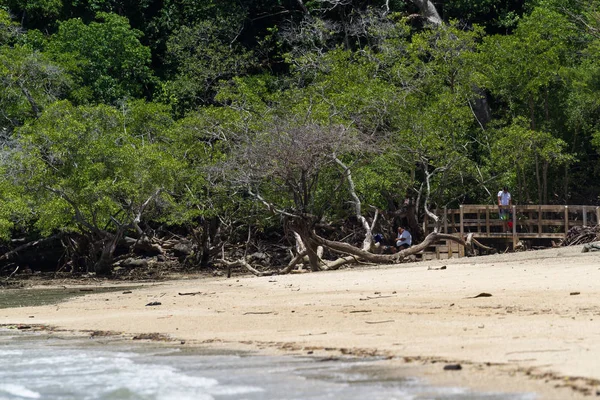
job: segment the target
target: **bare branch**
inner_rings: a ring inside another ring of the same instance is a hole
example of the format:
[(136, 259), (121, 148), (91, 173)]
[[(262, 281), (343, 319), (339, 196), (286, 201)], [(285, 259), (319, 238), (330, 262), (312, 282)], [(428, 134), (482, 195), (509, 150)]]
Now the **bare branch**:
[(297, 254), (288, 264), (285, 268), (280, 271), (281, 274), (286, 274), (290, 273), (295, 266), (302, 261), (307, 254), (308, 254), (306, 250), (304, 250), (304, 251)]
[(300, 7), (303, 11), (304, 13), (309, 14), (309, 11), (305, 5), (302, 0), (296, 0)]
[(230, 268), (238, 266), (245, 267), (248, 271), (257, 276), (268, 276), (278, 273), (275, 271), (267, 271), (263, 272), (259, 271), (253, 267), (244, 259), (240, 259), (233, 261), (228, 261), (224, 259), (220, 259), (215, 261), (215, 263), (224, 265)]
[(260, 202), (264, 204), (267, 209), (273, 213), (277, 214), (284, 215), (291, 218), (298, 218), (298, 216), (277, 208), (276, 206), (271, 203), (267, 202), (260, 194), (252, 192), (251, 190), (248, 190), (248, 193), (260, 201)]
[(419, 8), (422, 15), (428, 22), (434, 25), (441, 25), (443, 22), (435, 6), (432, 1), (428, 0), (412, 0), (413, 3)]
[(366, 251), (370, 249), (373, 240), (372, 235), (372, 228), (364, 217), (361, 212), (361, 202), (355, 190), (355, 186), (352, 178), (350, 169), (334, 154), (333, 157), (337, 164), (340, 165), (343, 170), (349, 185), (350, 193), (353, 199), (355, 207), (355, 213), (357, 218), (361, 223), (363, 227), (366, 231), (365, 237), (363, 243), (362, 249)]
[(77, 206), (64, 191), (47, 186), (44, 186), (45, 189), (59, 196), (68, 203), (74, 209), (75, 213), (75, 219), (80, 223), (91, 231), (98, 233), (102, 233), (105, 237), (108, 233), (102, 231), (98, 228), (89, 223), (84, 217), (82, 213)]

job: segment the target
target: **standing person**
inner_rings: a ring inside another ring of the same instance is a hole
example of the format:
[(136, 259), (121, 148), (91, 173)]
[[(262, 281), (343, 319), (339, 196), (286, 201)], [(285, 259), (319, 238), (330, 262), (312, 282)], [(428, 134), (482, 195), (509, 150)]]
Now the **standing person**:
[(411, 246), (412, 242), (412, 235), (406, 230), (401, 226), (399, 226), (398, 229), (398, 236), (396, 240), (396, 247), (398, 251), (405, 249), (406, 249)]
[(502, 190), (498, 192), (498, 198), (499, 216), (503, 223), (504, 231), (509, 231), (510, 206), (512, 206), (512, 199), (507, 187), (505, 185)]

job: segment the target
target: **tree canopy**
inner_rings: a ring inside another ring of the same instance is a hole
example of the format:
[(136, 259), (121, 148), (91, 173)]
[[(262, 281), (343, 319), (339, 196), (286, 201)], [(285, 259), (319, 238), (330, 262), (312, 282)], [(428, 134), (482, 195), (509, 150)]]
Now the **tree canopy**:
[[(316, 250), (307, 232), (316, 227), (361, 221), (362, 214), (387, 213), (418, 230), (428, 211), (465, 202), (492, 203), (498, 186), (511, 186), (515, 203), (597, 204), (600, 190), (598, 160), (600, 153), (600, 0), (456, 1), (340, 0), (144, 1), (135, 5), (117, 0), (63, 1), (0, 0), (0, 205), (0, 238), (5, 241), (22, 236), (41, 238), (72, 232), (95, 244), (91, 253), (114, 254), (114, 243), (126, 236), (142, 242), (159, 231), (190, 231), (203, 247), (202, 264), (215, 255), (215, 244), (237, 246), (251, 236), (258, 238), (278, 231), (292, 245), (294, 231)], [(92, 263), (102, 267), (99, 255)]]

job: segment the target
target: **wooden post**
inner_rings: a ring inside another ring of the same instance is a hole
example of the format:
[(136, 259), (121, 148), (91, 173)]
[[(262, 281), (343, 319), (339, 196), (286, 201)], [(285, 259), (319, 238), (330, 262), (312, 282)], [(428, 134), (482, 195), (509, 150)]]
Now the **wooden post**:
[(514, 204), (512, 207), (512, 219), (513, 225), (512, 229), (513, 241), (513, 251), (514, 251), (517, 245), (518, 240), (517, 233), (516, 229), (517, 223), (516, 206)]
[(489, 237), (490, 231), (490, 218), (489, 205), (486, 205), (486, 233)]
[(463, 239), (464, 235), (464, 214), (463, 205), (460, 205), (460, 210), (459, 208), (460, 216), (460, 225), (459, 230), (461, 239)]
[(452, 209), (451, 212), (451, 218), (452, 224), (453, 234), (457, 232), (456, 226), (455, 209)]
[(542, 216), (543, 214), (541, 205), (539, 205), (538, 208), (538, 237), (541, 237), (542, 235)]
[[(464, 239), (464, 212), (463, 205), (460, 205), (460, 237), (463, 241)], [(464, 254), (464, 246), (459, 246), (459, 251), (458, 256), (459, 258), (463, 256)]]
[(569, 229), (569, 206), (565, 206), (564, 218), (565, 222), (565, 235), (568, 233)]
[(587, 210), (586, 206), (584, 206), (582, 207), (583, 219), (583, 226), (586, 227), (587, 225)]
[[(443, 210), (444, 220), (444, 233), (448, 235), (448, 211), (446, 206), (445, 205)], [(448, 259), (452, 258), (452, 252), (451, 245), (452, 241), (446, 240), (446, 243), (448, 255)], [(439, 253), (439, 249), (438, 252), (438, 259), (440, 258)]]
[(599, 225), (600, 225), (600, 207), (596, 207), (596, 224)]

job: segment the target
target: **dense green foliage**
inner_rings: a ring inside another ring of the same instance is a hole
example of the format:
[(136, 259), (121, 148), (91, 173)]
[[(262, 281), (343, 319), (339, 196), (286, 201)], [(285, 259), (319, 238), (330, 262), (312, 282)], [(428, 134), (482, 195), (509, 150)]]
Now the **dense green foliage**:
[(509, 185), (516, 203), (597, 204), (600, 190), (600, 0), (444, 1), (434, 3), (444, 23), (434, 26), (419, 16), (418, 1), (244, 0), (234, 2), (205, 0), (123, 2), (119, 0), (0, 0), (0, 239), (19, 236), (42, 237), (66, 231), (99, 237), (104, 233), (142, 232), (160, 226), (196, 227), (216, 218), (228, 222), (232, 236), (239, 226), (251, 225), (257, 232), (281, 225), (271, 213), (312, 215), (321, 220), (346, 219), (355, 212), (343, 165), (350, 168), (356, 194), (362, 203), (392, 212), (408, 203), (431, 208), (453, 206), (461, 202), (493, 203), (499, 186)]

